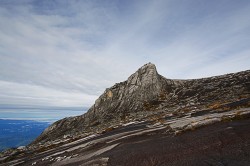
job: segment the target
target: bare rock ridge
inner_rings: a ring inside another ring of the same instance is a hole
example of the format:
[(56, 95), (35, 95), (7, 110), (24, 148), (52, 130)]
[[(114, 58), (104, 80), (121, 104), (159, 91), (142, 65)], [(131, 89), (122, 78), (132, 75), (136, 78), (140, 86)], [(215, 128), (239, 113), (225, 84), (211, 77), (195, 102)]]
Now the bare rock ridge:
[(148, 63), (140, 68), (125, 81), (118, 83), (111, 87), (106, 89), (104, 93), (98, 98), (88, 112), (80, 116), (65, 118), (56, 122), (50, 126), (35, 140), (33, 144), (39, 143), (43, 143), (47, 141), (52, 141), (67, 136), (72, 137), (86, 133), (95, 133), (103, 131), (103, 129), (113, 126), (122, 122), (128, 122), (134, 120), (138, 120), (149, 117), (160, 112), (176, 114), (179, 117), (186, 109), (192, 110), (204, 108), (211, 104), (220, 103), (225, 103), (237, 101), (241, 98), (247, 99), (248, 100), (250, 96), (250, 70), (237, 73), (200, 79), (186, 80), (175, 80), (167, 79), (160, 75), (158, 73), (154, 64)]
[[(102, 124), (111, 120), (117, 120), (123, 116), (125, 116), (130, 112), (134, 113), (142, 110), (146, 101), (157, 100), (160, 92), (165, 86), (166, 88), (167, 81), (165, 78), (159, 75), (154, 64), (148, 63), (143, 66), (130, 76), (127, 81), (122, 82), (118, 83), (111, 87), (106, 89), (104, 93), (96, 100), (94, 105), (89, 109), (87, 113), (81, 116), (66, 118), (56, 122), (46, 129), (42, 135), (35, 141), (38, 142), (44, 140), (50, 139), (52, 140), (58, 137), (68, 134), (72, 134), (86, 130), (86, 127)], [(174, 84), (175, 82), (171, 80), (168, 80), (169, 84)]]

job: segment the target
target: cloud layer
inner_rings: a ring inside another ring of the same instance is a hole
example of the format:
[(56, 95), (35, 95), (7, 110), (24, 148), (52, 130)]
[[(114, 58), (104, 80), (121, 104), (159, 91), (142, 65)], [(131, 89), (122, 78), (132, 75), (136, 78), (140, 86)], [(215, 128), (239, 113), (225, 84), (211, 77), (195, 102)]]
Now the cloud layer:
[(250, 11), (250, 4), (249, 0), (191, 1), (182, 0), (174, 1), (169, 0), (147, 1), (100, 1), (94, 0), (89, 1), (63, 0), (53, 1), (47, 0), (43, 1), (27, 0), (1, 0), (0, 5), (0, 104), (40, 105), (57, 106), (89, 106), (93, 104), (95, 99), (108, 87), (125, 79), (144, 63), (151, 62), (156, 64), (159, 73), (169, 78), (195, 78), (204, 77), (249, 69), (250, 63), (250, 23), (249, 19)]

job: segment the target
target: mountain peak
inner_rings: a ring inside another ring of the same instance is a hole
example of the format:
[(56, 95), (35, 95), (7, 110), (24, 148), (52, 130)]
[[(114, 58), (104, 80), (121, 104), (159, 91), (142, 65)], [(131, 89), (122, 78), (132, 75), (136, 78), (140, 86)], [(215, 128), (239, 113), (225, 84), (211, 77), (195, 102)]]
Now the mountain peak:
[(157, 74), (157, 70), (155, 64), (154, 64), (150, 62), (146, 64), (145, 64), (137, 70), (137, 72), (140, 71), (142, 71), (142, 73), (149, 72), (147, 73), (152, 72), (156, 74)]
[(156, 68), (155, 64), (154, 64), (150, 62), (145, 64), (140, 68), (149, 68), (147, 67), (151, 68), (152, 68), (152, 67), (156, 69)]
[(149, 62), (141, 67), (133, 74), (128, 78), (128, 84), (133, 85), (146, 85), (154, 83), (156, 83), (159, 75), (158, 74), (157, 70), (155, 65)]

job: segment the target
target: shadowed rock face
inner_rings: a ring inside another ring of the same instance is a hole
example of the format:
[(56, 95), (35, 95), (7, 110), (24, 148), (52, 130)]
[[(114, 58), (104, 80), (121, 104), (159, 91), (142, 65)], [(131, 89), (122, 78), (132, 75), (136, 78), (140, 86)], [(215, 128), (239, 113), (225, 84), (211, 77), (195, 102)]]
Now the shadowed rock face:
[(249, 70), (233, 74), (200, 79), (186, 80), (175, 80), (167, 79), (160, 75), (158, 73), (154, 64), (148, 63), (143, 66), (130, 76), (127, 81), (118, 83), (111, 87), (106, 89), (104, 93), (96, 100), (94, 105), (88, 110), (88, 112), (80, 116), (67, 118), (57, 121), (45, 130), (37, 139), (34, 143), (43, 142), (63, 137), (65, 135), (76, 135), (83, 132), (97, 131), (98, 126), (109, 126), (112, 124), (117, 124), (128, 117), (135, 119), (140, 117), (145, 114), (159, 110), (167, 112), (172, 112), (184, 107), (196, 106), (197, 107), (216, 102), (225, 102), (237, 100), (242, 96), (245, 98), (249, 98), (250, 94), (250, 72)]

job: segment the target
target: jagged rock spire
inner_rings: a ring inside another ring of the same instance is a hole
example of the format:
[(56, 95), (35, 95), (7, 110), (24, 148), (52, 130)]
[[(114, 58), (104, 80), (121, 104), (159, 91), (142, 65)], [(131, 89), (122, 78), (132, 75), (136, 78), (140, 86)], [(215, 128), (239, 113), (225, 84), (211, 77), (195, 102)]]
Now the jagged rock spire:
[(131, 85), (143, 86), (148, 84), (152, 84), (157, 82), (158, 73), (157, 72), (156, 67), (155, 65), (151, 63), (147, 63), (140, 68), (133, 74), (128, 78), (128, 84)]

